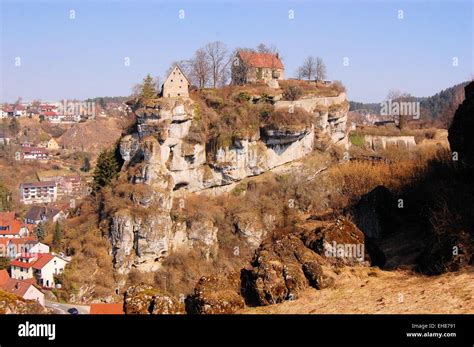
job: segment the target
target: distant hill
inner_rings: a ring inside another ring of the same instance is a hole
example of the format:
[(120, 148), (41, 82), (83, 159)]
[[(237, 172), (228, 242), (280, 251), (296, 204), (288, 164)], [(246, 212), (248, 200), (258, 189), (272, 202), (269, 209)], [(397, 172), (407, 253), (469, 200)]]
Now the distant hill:
[[(430, 123), (434, 123), (439, 126), (447, 128), (451, 122), (455, 111), (460, 103), (464, 100), (464, 87), (470, 82), (464, 82), (448, 88), (447, 88), (432, 96), (428, 97), (414, 97), (412, 101), (419, 101), (420, 105), (421, 119)], [(350, 101), (350, 111), (365, 110), (373, 114), (380, 114), (380, 103), (363, 103), (354, 101)]]

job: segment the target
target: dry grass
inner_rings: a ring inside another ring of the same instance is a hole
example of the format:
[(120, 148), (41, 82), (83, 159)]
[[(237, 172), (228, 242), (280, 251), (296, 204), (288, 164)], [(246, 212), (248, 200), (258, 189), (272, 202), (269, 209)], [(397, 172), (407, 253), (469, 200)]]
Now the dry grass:
[(334, 274), (336, 281), (334, 288), (320, 290), (308, 289), (298, 299), (271, 306), (252, 308), (246, 308), (237, 313), (252, 314), (369, 314), (439, 314), (474, 313), (474, 271), (472, 267), (458, 273), (449, 273), (433, 277), (427, 277), (404, 271), (393, 271), (389, 272), (367, 267), (351, 268), (341, 268), (338, 274)]

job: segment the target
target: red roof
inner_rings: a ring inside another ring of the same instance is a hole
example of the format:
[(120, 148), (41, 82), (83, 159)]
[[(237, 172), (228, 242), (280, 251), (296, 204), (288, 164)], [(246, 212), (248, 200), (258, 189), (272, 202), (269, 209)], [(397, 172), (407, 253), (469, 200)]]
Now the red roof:
[(14, 266), (25, 268), (30, 268), (32, 267), (37, 270), (40, 270), (51, 261), (54, 257), (52, 254), (46, 253), (41, 253), (34, 256), (38, 259), (31, 262), (24, 262), (17, 260), (16, 259), (11, 261), (11, 265)]
[(52, 111), (45, 111), (44, 114), (44, 116), (56, 116), (57, 114), (56, 112)]
[(19, 235), (22, 226), (22, 222), (17, 220), (9, 221), (0, 220), (0, 235)]
[(123, 304), (117, 303), (94, 303), (90, 305), (90, 314), (113, 314), (117, 315), (120, 314), (124, 314), (123, 308)]
[(6, 291), (17, 295), (21, 297), (23, 297), (26, 293), (32, 284), (28, 282), (21, 280), (12, 279), (8, 279), (7, 282), (2, 285), (2, 289)]
[(274, 54), (264, 53), (256, 53), (248, 51), (239, 51), (239, 55), (246, 65), (251, 67), (262, 68), (266, 68), (285, 69), (281, 61), (278, 56), (279, 55)]
[(7, 282), (10, 278), (10, 277), (7, 271), (5, 270), (0, 270), (0, 286), (1, 286)]
[(34, 261), (33, 268), (35, 269), (40, 270), (54, 258), (55, 257), (51, 254), (47, 253), (42, 253), (44, 254), (38, 254), (38, 259), (35, 263)]
[(12, 260), (10, 264), (12, 265), (10, 266), (15, 266), (23, 268), (31, 268), (33, 266), (34, 262), (24, 262), (14, 259), (16, 260)]

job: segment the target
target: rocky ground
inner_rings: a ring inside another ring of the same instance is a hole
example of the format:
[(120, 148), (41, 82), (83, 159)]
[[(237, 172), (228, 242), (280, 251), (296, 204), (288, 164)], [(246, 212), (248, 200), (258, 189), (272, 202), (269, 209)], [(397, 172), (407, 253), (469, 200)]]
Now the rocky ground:
[(429, 277), (402, 270), (384, 271), (377, 268), (363, 267), (341, 268), (335, 276), (335, 283), (334, 288), (320, 290), (308, 289), (301, 293), (299, 298), (293, 301), (288, 301), (274, 305), (258, 307), (247, 307), (236, 312), (243, 314), (375, 314), (431, 314), (470, 313), (474, 312), (474, 271), (472, 267), (456, 273), (448, 273), (438, 276)]

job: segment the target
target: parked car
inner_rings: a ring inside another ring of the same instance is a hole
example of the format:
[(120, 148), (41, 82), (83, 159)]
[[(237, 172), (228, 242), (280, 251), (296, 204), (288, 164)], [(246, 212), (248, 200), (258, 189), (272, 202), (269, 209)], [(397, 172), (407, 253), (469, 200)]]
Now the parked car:
[(80, 314), (79, 313), (79, 312), (77, 308), (71, 308), (67, 310), (68, 313), (74, 315)]

